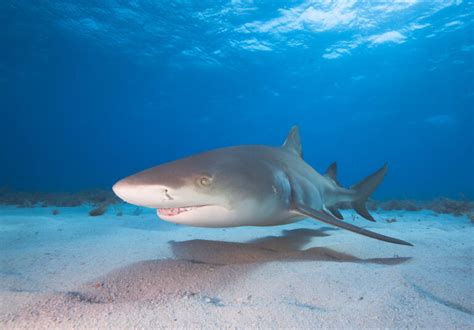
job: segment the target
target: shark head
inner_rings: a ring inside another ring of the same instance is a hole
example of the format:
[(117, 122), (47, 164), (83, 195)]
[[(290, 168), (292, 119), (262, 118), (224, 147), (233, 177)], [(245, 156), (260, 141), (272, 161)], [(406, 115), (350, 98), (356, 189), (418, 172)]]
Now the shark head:
[(125, 178), (117, 182), (113, 187), (115, 194), (125, 201), (131, 204), (157, 209), (158, 216), (164, 220), (184, 224), (198, 226), (218, 227), (233, 226), (236, 221), (240, 222), (246, 218), (258, 215), (269, 201), (265, 196), (274, 196), (274, 176), (268, 169), (266, 164), (247, 152), (243, 153), (236, 147), (220, 149), (200, 154), (151, 168)]

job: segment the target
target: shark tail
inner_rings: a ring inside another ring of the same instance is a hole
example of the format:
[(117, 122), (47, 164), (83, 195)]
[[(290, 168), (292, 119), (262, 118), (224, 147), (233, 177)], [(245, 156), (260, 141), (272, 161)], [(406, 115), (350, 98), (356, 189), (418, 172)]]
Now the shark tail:
[(375, 191), (382, 181), (388, 169), (387, 163), (383, 167), (378, 170), (361, 181), (350, 188), (354, 193), (355, 197), (351, 204), (353, 208), (358, 214), (366, 219), (371, 221), (375, 221), (371, 214), (367, 211), (366, 204), (367, 200), (371, 194)]

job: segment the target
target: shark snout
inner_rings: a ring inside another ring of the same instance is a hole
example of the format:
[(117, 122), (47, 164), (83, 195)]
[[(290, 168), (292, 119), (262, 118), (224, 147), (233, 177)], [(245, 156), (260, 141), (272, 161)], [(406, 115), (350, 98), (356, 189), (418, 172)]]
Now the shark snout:
[(126, 195), (127, 191), (131, 188), (129, 184), (123, 180), (121, 180), (119, 181), (113, 185), (112, 189), (117, 196), (123, 200)]
[(126, 179), (122, 179), (113, 185), (112, 189), (119, 198), (128, 203), (140, 206), (155, 208), (160, 207), (168, 201), (172, 201), (173, 199), (168, 188), (166, 187), (155, 185), (149, 185), (137, 184)]

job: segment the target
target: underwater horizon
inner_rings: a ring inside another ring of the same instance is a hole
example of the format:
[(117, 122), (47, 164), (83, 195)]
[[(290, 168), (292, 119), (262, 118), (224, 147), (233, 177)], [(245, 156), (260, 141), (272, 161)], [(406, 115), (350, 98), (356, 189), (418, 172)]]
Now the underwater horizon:
[(245, 1), (53, 1), (33, 2), (7, 0), (0, 4), (1, 30), (0, 84), (1, 138), (0, 186), (15, 191), (71, 192), (93, 188), (110, 189), (117, 180), (143, 169), (214, 148), (246, 144), (281, 145), (293, 124), (300, 127), (304, 159), (322, 174), (333, 160), (338, 162), (340, 182), (348, 187), (387, 163), (390, 171), (374, 197), (378, 199), (404, 198), (425, 200), (443, 196), (472, 200), (474, 196), (474, 140), (473, 131), (474, 76), (473, 1)]

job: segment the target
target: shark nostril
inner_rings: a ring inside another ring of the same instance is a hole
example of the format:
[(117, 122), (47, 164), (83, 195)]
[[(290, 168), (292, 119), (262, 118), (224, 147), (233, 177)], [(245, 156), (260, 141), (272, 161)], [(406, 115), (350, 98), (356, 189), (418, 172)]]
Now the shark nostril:
[(164, 189), (165, 195), (169, 200), (174, 200), (172, 196), (170, 194), (169, 196), (168, 189)]

